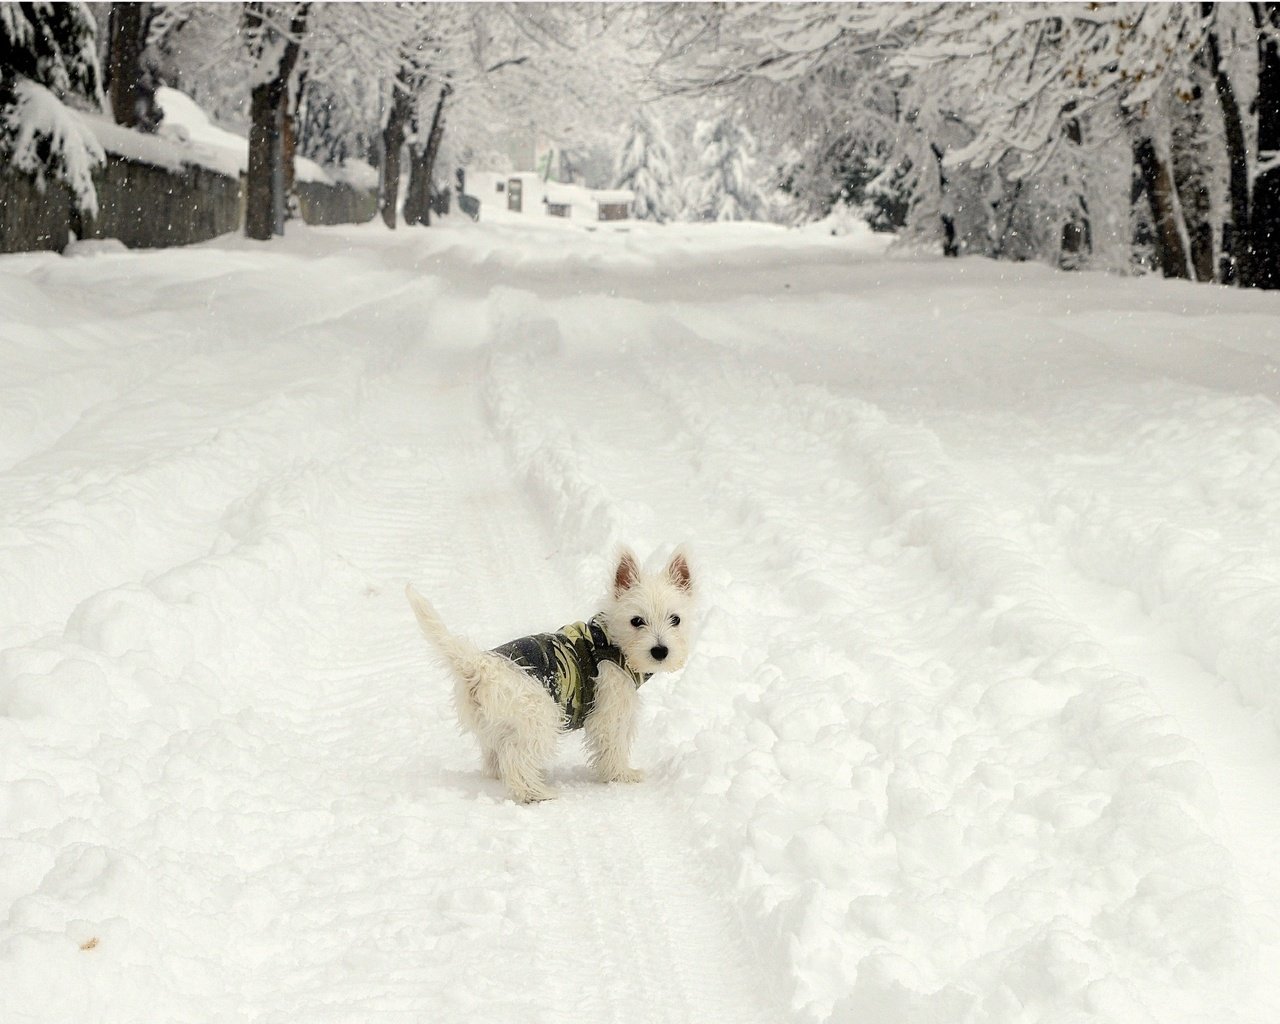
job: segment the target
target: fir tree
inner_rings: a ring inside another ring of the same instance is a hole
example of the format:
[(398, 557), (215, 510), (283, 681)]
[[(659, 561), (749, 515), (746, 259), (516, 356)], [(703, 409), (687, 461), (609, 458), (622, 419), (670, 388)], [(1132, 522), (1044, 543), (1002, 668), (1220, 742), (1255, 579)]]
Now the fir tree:
[(640, 107), (634, 115), (629, 136), (617, 160), (616, 175), (617, 187), (629, 189), (635, 194), (634, 209), (636, 218), (661, 223), (674, 219), (678, 214), (679, 201), (672, 175), (673, 153), (661, 128), (647, 111)]
[(724, 108), (713, 120), (701, 122), (695, 131), (694, 144), (701, 154), (691, 200), (691, 210), (697, 219), (712, 221), (733, 221), (762, 219), (765, 206), (764, 197), (752, 178), (754, 141), (730, 109)]
[(98, 109), (103, 104), (93, 17), (81, 3), (0, 3), (0, 164), (32, 177), (42, 190), (52, 181), (69, 187), (80, 210), (96, 214), (97, 200), (90, 172), (105, 158), (100, 145), (64, 103), (73, 98)]

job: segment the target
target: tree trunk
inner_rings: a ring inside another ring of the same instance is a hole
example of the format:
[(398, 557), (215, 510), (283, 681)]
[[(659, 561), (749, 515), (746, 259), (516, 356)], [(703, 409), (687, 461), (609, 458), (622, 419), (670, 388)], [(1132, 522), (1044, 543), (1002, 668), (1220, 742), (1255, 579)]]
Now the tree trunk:
[[(1018, 212), (1018, 205), (1023, 194), (1024, 180), (1019, 178), (1015, 183), (1011, 192), (1006, 187), (1005, 194), (1006, 212), (1003, 225), (994, 233), (995, 237), (991, 241), (991, 256), (996, 259), (1012, 259), (1020, 262), (1025, 256), (1023, 250), (1015, 250), (1012, 256), (1006, 256), (1009, 239), (1015, 236), (1013, 232), (1015, 216)], [(993, 209), (992, 220), (996, 216)]]
[[(296, 90), (290, 87), (301, 53), (301, 40), (306, 28), (308, 4), (299, 4), (290, 24), (290, 34), (280, 51), (278, 62), (270, 71), (270, 77), (251, 88), (249, 147), (246, 181), (246, 236), (258, 240), (269, 240), (273, 235), (283, 234), (289, 184), (292, 180), (293, 148), (285, 144), (291, 109), (296, 100)], [(246, 6), (246, 24), (265, 33), (269, 32), (260, 5), (251, 4)]]
[(1134, 144), (1134, 153), (1151, 209), (1152, 218), (1156, 233), (1158, 262), (1165, 277), (1189, 279), (1191, 275), (1188, 247), (1184, 242), (1185, 226), (1182, 222), (1180, 207), (1169, 161), (1163, 159), (1150, 135), (1141, 135)]
[(297, 76), (297, 80), (283, 111), (281, 140), (283, 191), (283, 216), (286, 221), (300, 216), (296, 187), (296, 156), (298, 145), (298, 133), (299, 107), (306, 79), (305, 67)]
[[(1250, 213), (1250, 271), (1245, 283), (1251, 286), (1270, 289), (1280, 288), (1280, 166), (1274, 166), (1257, 174), (1254, 180)], [(1280, 155), (1280, 54), (1275, 37), (1260, 34), (1259, 77), (1257, 100), (1257, 150), (1259, 163), (1265, 164)], [(1263, 30), (1280, 30), (1280, 3), (1253, 4), (1256, 17), (1260, 18)]]
[(409, 145), (409, 176), (403, 206), (403, 213), (405, 225), (429, 224), (430, 178), (426, 168), (426, 143), (415, 142)]
[(389, 229), (396, 228), (396, 214), (401, 166), (401, 154), (408, 128), (414, 114), (414, 97), (402, 72), (397, 78), (392, 91), (392, 100), (387, 122), (382, 134), (383, 150), (379, 197), (379, 208), (384, 222)]
[[(1059, 265), (1064, 269), (1079, 269), (1086, 264), (1092, 250), (1092, 237), (1087, 200), (1083, 194), (1078, 194), (1078, 204), (1061, 226)], [(1079, 119), (1073, 117), (1064, 125), (1064, 133), (1069, 143), (1078, 148), (1083, 142), (1083, 132)]]
[(1091, 253), (1092, 242), (1090, 225), (1088, 217), (1088, 207), (1083, 198), (1080, 203), (1079, 215), (1063, 223), (1061, 235), (1059, 264), (1062, 269), (1076, 270), (1086, 265), (1087, 258)]
[(152, 133), (161, 123), (162, 114), (155, 100), (155, 81), (152, 69), (144, 62), (146, 36), (151, 17), (149, 4), (130, 2), (118, 2), (111, 5), (109, 17), (109, 41), (107, 59), (107, 88), (115, 124)]
[[(1196, 281), (1210, 281), (1214, 280), (1214, 233), (1211, 221), (1211, 207), (1209, 175), (1205, 161), (1211, 141), (1205, 125), (1203, 88), (1194, 83), (1189, 93), (1175, 98), (1170, 164), (1187, 233), (1191, 265)], [(1203, 74), (1203, 68), (1198, 67), (1193, 70), (1197, 78)]]
[(272, 176), (279, 159), (277, 143), (278, 129), (275, 117), (277, 111), (271, 83), (266, 83), (252, 87), (251, 91), (249, 144), (246, 180), (246, 218), (245, 229), (247, 237), (259, 240), (269, 240), (275, 232), (274, 225)]
[[(1249, 221), (1249, 179), (1248, 154), (1243, 121), (1232, 83), (1223, 64), (1216, 29), (1211, 25), (1206, 35), (1206, 55), (1222, 114), (1229, 172), (1230, 219), (1223, 225), (1222, 249), (1218, 279), (1226, 285), (1248, 280), (1250, 273), (1248, 265)], [(1207, 18), (1213, 14), (1215, 4), (1201, 3), (1202, 14)]]
[(430, 226), (432, 187), (434, 168), (445, 128), (444, 108), (453, 88), (446, 83), (439, 95), (425, 144), (410, 147), (411, 156), (410, 179), (405, 201), (404, 213), (406, 223)]
[(945, 174), (943, 162), (944, 154), (940, 146), (934, 143), (929, 145), (937, 161), (939, 181), (940, 203), (940, 217), (943, 233), (943, 256), (952, 258), (959, 257), (959, 245), (956, 236), (954, 217), (947, 210), (948, 199), (947, 192), (948, 181)]

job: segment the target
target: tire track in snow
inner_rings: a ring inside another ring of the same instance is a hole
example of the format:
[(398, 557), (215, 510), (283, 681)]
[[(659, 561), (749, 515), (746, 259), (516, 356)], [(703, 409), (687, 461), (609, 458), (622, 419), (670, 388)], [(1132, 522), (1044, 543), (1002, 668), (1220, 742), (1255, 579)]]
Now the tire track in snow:
[[(849, 414), (842, 432), (850, 440), (847, 453), (870, 471), (886, 506), (914, 520), (912, 533), (928, 546), (939, 569), (966, 600), (980, 599), (992, 609), (996, 643), (1012, 646), (1014, 653), (1035, 658), (1048, 654), (1088, 674), (1107, 696), (1097, 702), (1100, 715), (1114, 715), (1120, 708), (1133, 717), (1123, 728), (1133, 739), (1111, 730), (1105, 747), (1087, 739), (1098, 758), (1134, 773), (1149, 773), (1154, 783), (1141, 786), (1144, 801), (1176, 800), (1188, 814), (1177, 832), (1182, 841), (1205, 848), (1204, 865), (1184, 864), (1157, 841), (1160, 815), (1130, 810), (1131, 817), (1146, 818), (1143, 841), (1156, 866), (1148, 877), (1180, 876), (1178, 890), (1198, 881), (1225, 925), (1218, 948), (1170, 945), (1170, 954), (1186, 956), (1190, 966), (1230, 958), (1235, 968), (1252, 968), (1239, 881), (1222, 849), (1212, 852), (1214, 802), (1206, 794), (1204, 776), (1179, 759), (1192, 753), (1185, 737), (1171, 720), (1161, 720), (1162, 703), (1147, 690), (1144, 675), (1130, 672), (1133, 660), (1098, 643), (1097, 610), (1057, 591), (1058, 572), (1036, 555), (1034, 546), (1008, 525), (1019, 517), (1001, 514), (990, 493), (974, 490), (963, 467), (946, 456), (939, 437), (923, 425), (908, 428), (892, 422), (882, 410), (845, 401)], [(792, 410), (814, 404), (837, 405), (822, 387), (804, 386), (788, 405)], [(1179, 919), (1178, 899), (1143, 909)], [(1145, 734), (1163, 735), (1163, 749), (1147, 747)], [(1237, 1006), (1238, 1020), (1266, 1019)]]
[[(733, 576), (777, 579), (777, 585), (751, 592), (752, 604), (712, 608), (719, 618), (719, 650), (730, 644), (734, 661), (718, 670), (738, 678), (738, 699), (718, 707), (704, 696), (668, 699), (678, 719), (663, 716), (662, 723), (680, 727), (679, 716), (696, 714), (706, 735), (737, 732), (743, 724), (735, 716), (743, 701), (757, 702), (769, 688), (756, 680), (777, 678), (774, 657), (823, 658), (823, 670), (860, 675), (850, 658), (869, 639), (861, 622), (849, 622), (845, 635), (793, 636), (795, 620), (808, 617), (815, 604), (830, 606), (870, 583), (861, 556), (879, 518), (868, 489), (848, 486), (831, 476), (842, 460), (824, 437), (802, 430), (804, 457), (788, 463), (789, 485), (779, 490), (756, 472), (769, 466), (782, 436), (797, 426), (788, 415), (781, 424), (769, 413), (790, 404), (762, 394), (735, 374), (730, 387), (740, 406), (713, 405), (713, 389), (689, 384), (685, 370), (663, 375), (654, 368), (658, 361), (642, 351), (627, 361), (631, 374), (613, 375), (601, 390), (592, 391), (590, 369), (579, 359), (571, 364), (579, 376), (567, 375), (547, 385), (575, 399), (544, 421), (550, 445), (582, 453), (572, 465), (539, 458), (537, 446), (526, 441), (522, 452), (538, 477), (538, 493), (586, 493), (594, 503), (607, 493), (630, 506), (633, 519), (661, 518), (694, 535), (725, 537), (719, 552), (733, 567)], [(795, 937), (783, 924), (795, 906), (772, 881), (766, 890), (748, 898), (757, 935), (767, 936), (770, 958), (794, 979), (779, 987), (796, 988), (801, 1001), (811, 1001), (812, 966), (796, 954)], [(711, 852), (721, 873), (759, 875), (743, 848), (730, 843)], [(537, 374), (532, 364), (517, 358), (495, 363), (496, 372), (527, 387)], [(645, 492), (644, 475), (672, 481), (675, 489), (660, 488), (662, 510), (651, 514), (635, 494)], [(803, 817), (777, 825), (779, 839), (802, 828)], [(825, 1019), (827, 1009), (810, 1006), (805, 1018)], [(723, 824), (702, 820), (698, 824), (713, 836)], [(729, 372), (730, 358), (710, 372), (713, 379)], [(573, 432), (567, 423), (590, 423), (591, 433)], [(665, 443), (673, 427), (681, 432), (683, 444)], [(746, 820), (740, 826), (748, 832), (771, 824)], [(823, 800), (811, 791), (801, 800), (821, 806)], [(826, 854), (856, 860), (866, 851)], [(702, 567), (724, 578), (726, 565)], [(793, 696), (799, 683), (778, 679)], [(780, 787), (777, 797), (796, 797)]]
[[(17, 582), (0, 597), (0, 611), (12, 609), (5, 622), (37, 619), (42, 625), (64, 621), (76, 603), (95, 593), (142, 580), (207, 554), (220, 535), (223, 519), (241, 500), (250, 500), (261, 481), (288, 473), (309, 457), (330, 456), (353, 397), (348, 385), (281, 395), (272, 384), (233, 376), (220, 384), (238, 393), (229, 409), (213, 385), (185, 395), (180, 358), (157, 372), (139, 392), (118, 397), (95, 408), (93, 429), (82, 423), (21, 470), (4, 475), (3, 498), (15, 511), (0, 535), (0, 569)], [(307, 406), (328, 426), (304, 434), (285, 425)], [(60, 464), (84, 463), (86, 450), (93, 452), (92, 468), (59, 469)], [(34, 639), (29, 633), (7, 637), (10, 642)], [(83, 567), (73, 576), (64, 571), (69, 564)], [(49, 477), (60, 480), (51, 491)]]
[[(734, 928), (694, 867), (660, 797), (644, 790), (603, 789), (586, 780), (581, 765), (555, 769), (564, 798), (535, 808), (516, 807), (480, 772), (473, 746), (456, 735), (447, 680), (432, 660), (402, 600), (402, 582), (411, 577), (436, 600), (456, 628), (485, 641), (517, 612), (544, 626), (549, 609), (565, 606), (580, 614), (583, 595), (551, 573), (537, 554), (546, 544), (519, 488), (494, 485), (505, 477), (504, 453), (483, 438), (474, 407), (448, 402), (423, 416), (419, 389), (443, 390), (411, 369), (377, 398), (381, 412), (361, 428), (398, 443), (362, 461), (348, 459), (330, 479), (320, 533), (332, 544), (325, 556), (346, 569), (325, 573), (298, 613), (299, 622), (327, 633), (313, 651), (294, 652), (279, 668), (294, 678), (286, 698), (274, 695), (249, 725), (263, 753), (262, 776), (270, 788), (257, 788), (232, 765), (207, 767), (235, 775), (236, 804), (223, 810), (219, 830), (234, 849), (254, 850), (236, 888), (261, 895), (271, 925), (229, 969), (245, 986), (244, 1006), (255, 1021), (344, 1020), (361, 1004), (444, 1021), (563, 1021), (570, 1013), (601, 1022), (777, 1021), (784, 1018), (759, 1009), (754, 978), (734, 940)], [(244, 906), (236, 901), (220, 911), (234, 922), (243, 920)], [(413, 407), (419, 433), (408, 431), (405, 415)]]
[[(333, 557), (352, 569), (345, 589), (319, 594), (311, 617), (331, 630), (330, 643), (298, 668), (312, 692), (313, 706), (299, 709), (282, 751), (309, 784), (263, 796), (267, 804), (302, 814), (322, 813), (326, 823), (311, 840), (304, 884), (275, 904), (280, 936), (271, 965), (258, 964), (250, 1001), (260, 1021), (348, 1020), (354, 1006), (446, 1021), (504, 1020), (496, 964), (517, 965), (504, 943), (504, 879), (487, 865), (495, 844), (482, 830), (486, 809), (507, 809), (483, 789), (473, 755), (457, 734), (448, 706), (449, 684), (433, 666), (403, 598), (403, 582), (411, 577), (457, 615), (480, 617), (491, 595), (471, 586), (489, 559), (507, 560), (530, 541), (516, 516), (477, 516), (472, 494), (498, 472), (498, 453), (476, 444), (475, 411), (446, 400), (425, 412), (418, 388), (443, 395), (441, 382), (412, 368), (395, 385), (385, 384), (361, 432), (388, 441), (367, 459), (348, 461), (337, 510), (327, 526)], [(263, 833), (258, 845), (291, 876), (289, 833)]]
[[(839, 515), (812, 525), (800, 512), (814, 496), (821, 479), (797, 481), (783, 496), (762, 489), (751, 468), (762, 452), (766, 463), (774, 446), (749, 441), (766, 432), (760, 416), (769, 403), (746, 401), (740, 410), (717, 407), (704, 413), (697, 404), (711, 397), (702, 393), (691, 399), (653, 370), (643, 353), (625, 362), (632, 373), (612, 376), (596, 390), (588, 357), (568, 360), (565, 368), (550, 361), (543, 345), (536, 364), (527, 356), (500, 356), (493, 361), (491, 393), (508, 430), (518, 435), (513, 444), (517, 465), (525, 468), (550, 523), (595, 522), (599, 516), (582, 514), (582, 508), (609, 507), (608, 537), (611, 542), (623, 536), (623, 507), (637, 523), (656, 518), (688, 531), (696, 543), (702, 536), (740, 537), (745, 529), (753, 536), (731, 554), (734, 572), (757, 577), (799, 565), (797, 585), (752, 593), (761, 604), (710, 610), (712, 615), (729, 615), (727, 630), (721, 618), (718, 641), (735, 646), (734, 664), (719, 669), (740, 678), (739, 700), (756, 700), (764, 690), (756, 680), (771, 672), (770, 655), (788, 642), (791, 623), (814, 600), (829, 600), (844, 588), (827, 583), (844, 567), (852, 573), (866, 497), (855, 498)], [(779, 922), (786, 912), (774, 885), (768, 898), (751, 909), (764, 915), (752, 929), (778, 973), (801, 979), (797, 994), (806, 999), (804, 959), (795, 960), (793, 936)], [(679, 682), (663, 701), (679, 710), (659, 717), (659, 724), (683, 728), (681, 717), (694, 714), (705, 735), (726, 732), (727, 747), (741, 723), (735, 719), (736, 700), (722, 706), (700, 694), (684, 699)], [(742, 847), (729, 843), (709, 853), (721, 874), (755, 873)], [(519, 404), (519, 395), (546, 389), (574, 397), (552, 412), (540, 411), (535, 430), (529, 407)], [(851, 638), (825, 637), (819, 649), (828, 655), (833, 671), (849, 665), (844, 649), (858, 645), (858, 626), (853, 625)], [(543, 315), (536, 328), (525, 326), (516, 336), (554, 336), (560, 329), (523, 296), (514, 301), (527, 320)], [(635, 494), (645, 494), (644, 475), (673, 482), (674, 488), (658, 487), (663, 511), (651, 513)], [(824, 543), (837, 521), (855, 533), (849, 542)], [(688, 443), (674, 446), (663, 442), (674, 426)], [(705, 840), (719, 831), (710, 821), (697, 822)], [(723, 579), (725, 565), (698, 567)], [(813, 470), (799, 460), (791, 467), (807, 478)], [(581, 541), (572, 548), (570, 562), (586, 551)], [(761, 823), (744, 821), (728, 828), (754, 829)], [(797, 988), (797, 981), (777, 979), (778, 988)], [(590, 424), (590, 433), (572, 429), (571, 424)], [(680, 465), (695, 451), (688, 473)], [(675, 538), (665, 535), (650, 540), (671, 543)], [(733, 424), (747, 433), (735, 437)]]
[[(1197, 760), (1210, 775), (1218, 807), (1216, 833), (1232, 854), (1234, 872), (1257, 951), (1256, 979), (1275, 978), (1280, 972), (1280, 867), (1276, 859), (1280, 835), (1275, 809), (1280, 798), (1280, 743), (1272, 716), (1258, 717), (1225, 692), (1221, 680), (1184, 652), (1177, 630), (1152, 619), (1137, 594), (1095, 579), (1077, 569), (1064, 551), (1056, 570), (1064, 600), (1121, 669), (1141, 682), (1153, 701), (1177, 722), (1179, 731), (1195, 745)], [(1266, 987), (1243, 985), (1234, 1011), (1242, 1021), (1264, 1024), (1280, 1019), (1280, 1004)]]
[[(1110, 480), (1094, 461), (1059, 454), (1062, 445), (1047, 441), (1041, 424), (1025, 424), (1020, 435), (1037, 456), (1034, 469), (1015, 476), (971, 460), (970, 472), (987, 480), (1005, 505), (1026, 510), (1021, 534), (1027, 546), (1035, 546), (1058, 585), (1058, 596), (1119, 667), (1140, 683), (1152, 702), (1162, 708), (1195, 747), (1197, 759), (1210, 776), (1218, 807), (1214, 831), (1231, 851), (1243, 901), (1258, 945), (1257, 978), (1273, 977), (1280, 969), (1280, 874), (1274, 858), (1280, 841), (1274, 810), (1280, 795), (1280, 742), (1274, 728), (1279, 705), (1261, 682), (1269, 676), (1276, 617), (1266, 612), (1280, 597), (1267, 564), (1274, 561), (1268, 536), (1257, 538), (1251, 551), (1240, 542), (1214, 545), (1203, 533), (1177, 520), (1189, 510), (1156, 508), (1141, 488), (1134, 488), (1127, 505)], [(1274, 1021), (1280, 1008), (1261, 986), (1258, 993), (1273, 1004), (1254, 1003), (1246, 985), (1234, 1009), (1243, 1021)]]
[[(650, 782), (635, 788), (594, 789), (548, 805), (548, 817), (574, 809), (574, 818), (562, 825), (576, 847), (582, 883), (591, 891), (582, 905), (594, 919), (593, 931), (598, 943), (613, 935), (604, 958), (613, 957), (610, 1021), (683, 1021), (720, 1020), (777, 1022), (788, 1016), (776, 1003), (736, 919), (690, 843), (678, 811), (660, 786)], [(488, 405), (498, 433), (523, 480), (569, 575), (597, 586), (603, 560), (622, 537), (621, 520), (609, 494), (592, 484), (591, 477), (578, 462), (572, 437), (528, 401), (527, 379), (505, 377), (512, 355), (533, 339), (539, 352), (556, 347), (559, 330), (519, 293), (506, 293), (494, 303), (494, 352), (489, 369)], [(612, 812), (605, 818), (594, 818), (602, 803)]]
[[(1188, 860), (1139, 877), (1150, 835), (1169, 836), (1170, 854), (1198, 855), (1174, 807), (1197, 782), (1168, 772), (1179, 748), (1118, 764), (1105, 743), (1168, 734), (1117, 689), (1082, 707), (1069, 740), (1099, 755), (1099, 764), (1001, 761), (999, 742), (1025, 751), (1060, 739), (1061, 720), (1030, 738), (1012, 713), (1071, 609), (1039, 604), (1035, 562), (1003, 536), (998, 504), (966, 487), (934, 436), (816, 390), (757, 378), (694, 343), (680, 372), (645, 374), (651, 349), (584, 363), (556, 321), (533, 302), (510, 319), (514, 329), (542, 317), (543, 359), (510, 362), (519, 331), (500, 338), (492, 377), (513, 387), (498, 430), (518, 459), (543, 452), (524, 487), (504, 482), (504, 452), (486, 441), (475, 407), (422, 402), (458, 385), (412, 364), (412, 349), (390, 348), (366, 366), (408, 369), (363, 404), (396, 400), (341, 431), (390, 450), (362, 462), (349, 454), (300, 470), (284, 465), (246, 498), (219, 550), (166, 573), (157, 590), (124, 593), (48, 646), (24, 651), (0, 723), (21, 774), (6, 812), (23, 832), (12, 877), (33, 883), (11, 920), (26, 932), (0, 940), (32, 981), (8, 997), (51, 1020), (100, 1011), (93, 983), (114, 983), (119, 1017), (231, 1021), (367, 1020), (379, 1015), (456, 1022), (552, 1020), (788, 1020), (754, 987), (794, 949), (798, 982), (812, 987), (808, 1018), (842, 999), (842, 1018), (1031, 1019), (1077, 1014), (1138, 1021), (1114, 975), (1167, 979), (1175, 999), (1217, 965), (1192, 962), (1170, 941), (1210, 934), (1233, 910), (1178, 888), (1213, 871)], [(669, 523), (700, 524), (721, 565), (705, 565), (713, 607), (705, 658), (647, 703), (660, 728), (641, 731), (642, 764), (665, 752), (646, 787), (599, 790), (575, 766), (556, 769), (567, 796), (546, 808), (514, 808), (477, 774), (475, 753), (454, 734), (440, 677), (423, 653), (397, 584), (410, 575), (437, 599), (456, 628), (498, 641), (516, 616), (533, 627), (581, 614), (611, 537), (670, 542)], [(1093, 878), (1014, 861), (1053, 830), (1084, 845), (1057, 847), (1064, 861), (1096, 851), (1087, 822), (1099, 813), (1156, 827), (1110, 859), (1104, 897), (1131, 885), (1140, 899), (1099, 904)], [(827, 488), (800, 466), (783, 489), (740, 468), (768, 469), (780, 432), (809, 439), (804, 455), (858, 483)], [(692, 850), (717, 842), (741, 879), (743, 927), (724, 900), (724, 872), (705, 877)], [(1098, 679), (1076, 650), (1056, 666), (1069, 689)], [(538, 400), (548, 379), (585, 386), (549, 415)], [(1111, 955), (1116, 936), (1151, 942), (1153, 965)], [(664, 422), (694, 408), (680, 444), (663, 446)], [(209, 665), (186, 666), (179, 636), (204, 623), (193, 648)], [(786, 633), (813, 612), (837, 638)], [(610, 975), (597, 989), (582, 980), (596, 958)], [(988, 844), (984, 858), (956, 867), (955, 852)], [(1026, 720), (1040, 723), (1042, 690), (1030, 690)], [(975, 952), (961, 940), (988, 928), (991, 948)], [(1112, 809), (1071, 803), (1100, 793), (1118, 798)], [(416, 407), (418, 432), (406, 453), (398, 449)], [(818, 777), (814, 750), (830, 755), (832, 778)], [(423, 455), (437, 445), (458, 456), (436, 464)], [(981, 831), (988, 808), (1009, 832)], [(747, 939), (779, 954), (763, 965)], [(966, 835), (943, 813), (958, 803)], [(832, 570), (855, 582), (823, 589)], [(101, 928), (92, 959), (78, 947)], [(1036, 906), (1063, 912), (1045, 927)], [(836, 614), (866, 618), (847, 631)], [(57, 759), (77, 758), (74, 779)], [(780, 422), (754, 414), (776, 405)]]
[[(402, 582), (413, 577), (435, 598), (456, 628), (490, 641), (508, 638), (514, 616), (536, 626), (582, 614), (585, 594), (546, 564), (547, 543), (522, 488), (506, 483), (506, 454), (489, 440), (468, 387), (466, 357), (437, 371), (434, 351), (394, 341), (366, 363), (382, 380), (353, 396), (354, 415), (331, 419), (327, 458), (268, 471), (221, 516), (212, 544), (186, 560), (160, 559), (154, 580), (111, 587), (85, 602), (66, 635), (8, 653), (0, 725), (20, 767), (6, 812), (24, 840), (13, 919), (0, 932), (0, 949), (25, 983), (5, 996), (40, 1019), (74, 1019), (87, 1005), (121, 1019), (285, 1022), (396, 1018), (444, 1022), (561, 1021), (581, 1013), (594, 1022), (777, 1022), (725, 907), (696, 866), (660, 790), (598, 788), (570, 761), (555, 770), (566, 797), (550, 807), (518, 808), (479, 773), (476, 754), (456, 733), (443, 674), (434, 668), (402, 597)], [(299, 337), (263, 351), (261, 369), (278, 371), (308, 338)], [(102, 980), (78, 944), (90, 939), (103, 971), (113, 972), (109, 1007), (95, 1000)], [(73, 783), (60, 767), (56, 787), (40, 780), (41, 768), (71, 756), (84, 762)], [(347, 382), (349, 362), (314, 368), (321, 388)], [(58, 746), (40, 734), (53, 715), (59, 720)], [(68, 983), (46, 992), (43, 980), (66, 971)]]

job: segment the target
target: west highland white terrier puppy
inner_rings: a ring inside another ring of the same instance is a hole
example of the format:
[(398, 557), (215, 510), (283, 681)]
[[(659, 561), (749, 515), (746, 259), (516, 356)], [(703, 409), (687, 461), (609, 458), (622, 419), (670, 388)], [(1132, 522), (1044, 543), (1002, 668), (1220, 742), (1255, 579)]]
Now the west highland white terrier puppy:
[(640, 782), (644, 774), (629, 764), (640, 688), (654, 673), (682, 669), (688, 656), (687, 622), (693, 600), (693, 584), (686, 554), (679, 549), (659, 573), (645, 573), (630, 550), (622, 549), (603, 610), (587, 621), (569, 624), (558, 631), (520, 638), (486, 651), (449, 632), (431, 605), (410, 584), (405, 591), (423, 632), (449, 664), (455, 677), (454, 702), (463, 729), (476, 735), (486, 773), (503, 781), (514, 799), (525, 803), (553, 798), (557, 794), (543, 779), (561, 732), (583, 729), (592, 771), (600, 782)]

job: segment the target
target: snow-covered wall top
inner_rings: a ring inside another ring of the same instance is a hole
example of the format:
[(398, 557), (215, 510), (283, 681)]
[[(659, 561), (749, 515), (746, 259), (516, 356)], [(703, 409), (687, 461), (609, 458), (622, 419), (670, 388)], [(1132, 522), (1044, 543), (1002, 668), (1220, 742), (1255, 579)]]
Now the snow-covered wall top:
[(184, 141), (174, 133), (148, 134), (120, 126), (104, 115), (79, 113), (86, 126), (105, 151), (114, 155), (180, 173), (184, 166), (201, 166), (231, 177), (237, 177), (243, 168), (228, 151)]
[(635, 201), (635, 193), (629, 189), (591, 189), (590, 194), (593, 199), (600, 203), (629, 203)]
[[(543, 198), (548, 203), (567, 206), (574, 210), (574, 216), (593, 218), (596, 213), (595, 204), (585, 189), (577, 186), (548, 181), (543, 182), (538, 183)], [(536, 212), (530, 201), (535, 196), (526, 183), (525, 212)]]
[[(157, 90), (157, 101), (165, 115), (158, 134), (147, 134), (116, 125), (107, 116), (82, 113), (77, 114), (107, 152), (177, 172), (185, 165), (201, 166), (232, 177), (246, 173), (248, 146), (246, 137), (216, 125), (192, 98), (175, 89), (164, 87)], [(324, 168), (312, 160), (299, 156), (295, 160), (296, 180), (332, 185), (342, 183), (361, 189), (376, 188), (378, 172), (362, 161), (353, 161), (339, 168)]]

